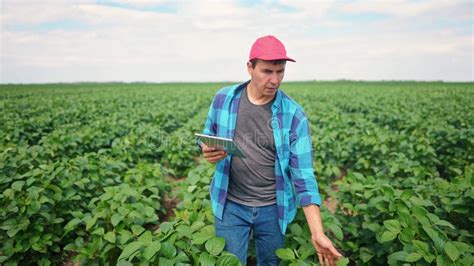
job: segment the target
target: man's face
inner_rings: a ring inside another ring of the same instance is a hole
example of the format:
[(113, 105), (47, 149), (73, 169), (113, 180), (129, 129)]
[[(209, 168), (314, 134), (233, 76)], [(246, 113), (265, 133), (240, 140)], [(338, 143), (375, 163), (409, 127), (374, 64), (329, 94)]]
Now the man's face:
[(275, 64), (271, 61), (267, 61), (259, 60), (256, 64), (255, 68), (252, 68), (251, 62), (247, 62), (248, 72), (251, 77), (251, 81), (255, 89), (264, 96), (274, 96), (276, 93), (283, 79), (284, 75), (285, 68), (286, 62), (279, 64)]

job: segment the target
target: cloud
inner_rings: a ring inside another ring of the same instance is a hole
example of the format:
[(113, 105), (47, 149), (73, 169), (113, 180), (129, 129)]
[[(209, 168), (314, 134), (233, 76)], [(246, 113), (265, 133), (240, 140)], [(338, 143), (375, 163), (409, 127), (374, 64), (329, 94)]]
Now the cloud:
[(1, 65), (0, 82), (108, 81), (112, 80), (133, 81), (215, 81), (230, 80), (239, 81), (247, 79), (245, 64), (251, 44), (259, 35), (274, 34), (284, 42), (289, 53), (298, 62), (288, 65), (287, 80), (330, 79), (348, 78), (353, 79), (388, 79), (473, 80), (473, 66), (472, 3), (468, 1), (393, 1), (387, 2), (313, 1), (179, 1), (171, 3), (167, 1), (118, 1), (93, 1), (2, 2), (1, 31)]
[(456, 1), (444, 0), (430, 1), (424, 0), (422, 1), (355, 1), (348, 3), (340, 4), (339, 7), (341, 11), (349, 13), (380, 13), (387, 14), (402, 18), (422, 16), (428, 14), (432, 15), (437, 14), (445, 15), (454, 11), (454, 14), (463, 16), (464, 17), (469, 16), (470, 11), (468, 7), (473, 5), (468, 1)]

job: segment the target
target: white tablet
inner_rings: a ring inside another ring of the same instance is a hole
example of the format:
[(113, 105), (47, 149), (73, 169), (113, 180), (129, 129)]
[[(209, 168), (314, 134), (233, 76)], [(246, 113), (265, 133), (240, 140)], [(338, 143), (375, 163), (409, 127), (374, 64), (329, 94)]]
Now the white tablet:
[(195, 133), (195, 136), (197, 136), (199, 140), (205, 144), (210, 147), (214, 147), (219, 150), (223, 150), (227, 151), (228, 154), (243, 158), (247, 157), (245, 156), (243, 152), (232, 139), (230, 139), (219, 137)]

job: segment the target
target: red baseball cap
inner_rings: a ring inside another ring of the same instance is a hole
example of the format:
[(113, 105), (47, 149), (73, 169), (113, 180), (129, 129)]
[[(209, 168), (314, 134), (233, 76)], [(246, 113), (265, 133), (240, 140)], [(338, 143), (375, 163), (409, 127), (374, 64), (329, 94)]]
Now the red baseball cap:
[(255, 59), (268, 60), (266, 61), (275, 60), (286, 60), (294, 62), (296, 61), (294, 59), (290, 58), (286, 55), (286, 50), (282, 42), (272, 35), (268, 35), (263, 37), (258, 38), (252, 46), (250, 53), (249, 60)]

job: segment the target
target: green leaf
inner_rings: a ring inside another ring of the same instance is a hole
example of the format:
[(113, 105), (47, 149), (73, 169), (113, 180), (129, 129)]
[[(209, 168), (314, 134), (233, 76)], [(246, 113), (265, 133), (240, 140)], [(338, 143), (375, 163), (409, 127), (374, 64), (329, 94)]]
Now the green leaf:
[(131, 227), (132, 233), (136, 236), (140, 235), (145, 229), (142, 226), (138, 225), (132, 225)]
[(190, 226), (184, 225), (180, 225), (176, 227), (175, 231), (181, 236), (189, 238), (192, 238), (193, 231)]
[(159, 261), (157, 265), (162, 266), (176, 266), (176, 264), (174, 260), (163, 257), (159, 257)]
[(423, 257), (426, 262), (431, 263), (436, 259), (436, 255), (434, 254), (423, 254)]
[(339, 168), (335, 166), (333, 166), (332, 169), (332, 173), (337, 177), (341, 176), (341, 173)]
[[(299, 260), (296, 261), (296, 265), (297, 266), (309, 266), (313, 265), (309, 263), (299, 259)], [(294, 261), (293, 263), (290, 263), (290, 266), (291, 266), (295, 265)]]
[(407, 213), (403, 211), (399, 211), (398, 214), (399, 221), (401, 225), (401, 226), (405, 227), (409, 227), (412, 223), (412, 217)]
[(196, 185), (193, 185), (189, 186), (187, 190), (189, 192), (187, 193), (191, 193), (198, 187)]
[(31, 201), (29, 206), (28, 209), (28, 214), (36, 213), (40, 209), (42, 205), (37, 201)]
[(336, 261), (336, 266), (344, 266), (349, 265), (349, 258), (344, 258), (346, 257), (342, 258)]
[(395, 239), (397, 236), (399, 232), (387, 231), (385, 231), (382, 235), (381, 239), (382, 243), (385, 242), (391, 241)]
[(220, 266), (236, 266), (240, 265), (240, 262), (236, 256), (232, 254), (228, 254), (220, 256), (217, 262), (217, 265)]
[(362, 225), (362, 226), (364, 229), (368, 229), (373, 232), (377, 232), (379, 231), (381, 227), (378, 223), (370, 222), (364, 222)]
[(209, 234), (204, 232), (201, 232), (193, 234), (192, 239), (192, 243), (196, 245), (199, 245), (205, 243), (208, 239), (212, 238), (212, 235)]
[(177, 262), (176, 265), (182, 266), (186, 266), (190, 264), (186, 263), (181, 264), (181, 262), (189, 262), (189, 258), (184, 251), (180, 251), (178, 254), (173, 260)]
[(204, 227), (205, 225), (205, 223), (201, 221), (197, 221), (195, 222), (191, 225), (191, 229), (194, 231), (198, 230)]
[(447, 242), (444, 247), (444, 250), (451, 260), (454, 261), (458, 260), (460, 254), (458, 250), (455, 245), (451, 242)]
[(367, 250), (361, 250), (359, 256), (362, 260), (365, 264), (366, 263), (371, 260), (374, 256), (374, 254), (372, 254), (370, 250), (366, 249)]
[(205, 243), (205, 247), (208, 252), (213, 255), (216, 256), (220, 253), (221, 253), (225, 246), (225, 242), (224, 238), (219, 237), (215, 237), (210, 239)]
[(150, 261), (155, 254), (159, 251), (161, 247), (161, 243), (158, 241), (154, 241), (146, 247), (143, 255), (146, 260)]
[(164, 222), (160, 224), (160, 229), (159, 227), (160, 232), (166, 233), (170, 231), (172, 228), (173, 230), (173, 223), (169, 222)]
[(75, 229), (77, 225), (81, 223), (82, 221), (82, 220), (78, 218), (75, 218), (71, 220), (65, 225), (64, 229), (66, 233), (70, 231)]
[(442, 238), (439, 237), (439, 233), (431, 228), (426, 226), (422, 226), (422, 228), (427, 234), (433, 242), (435, 247), (437, 250), (437, 251), (441, 252), (444, 250), (445, 242)]
[(402, 243), (408, 244), (412, 242), (416, 233), (412, 228), (406, 227), (408, 228), (403, 228), (399, 236), (400, 241), (402, 241)]
[(307, 244), (303, 245), (298, 249), (299, 257), (299, 259), (304, 260), (310, 256), (315, 254), (315, 250), (313, 246), (311, 245), (305, 245)]
[(425, 201), (422, 200), (424, 199), (421, 199), (415, 196), (414, 196), (410, 198), (410, 201), (414, 203), (413, 204), (420, 206), (425, 206)]
[(429, 244), (426, 243), (422, 241), (417, 240), (413, 240), (412, 242), (415, 247), (416, 247), (417, 251), (421, 251), (421, 254), (429, 254)]
[(201, 254), (199, 258), (199, 265), (204, 266), (212, 266), (216, 264), (216, 262), (214, 258), (208, 253), (206, 252), (201, 253)]
[[(418, 221), (424, 226), (430, 226), (430, 221), (427, 215), (427, 211), (422, 207), (416, 205), (414, 206), (413, 207), (413, 211), (412, 209), (413, 214)], [(413, 200), (413, 197), (412, 198)]]
[(40, 212), (38, 213), (49, 221), (51, 220), (51, 216), (50, 213), (46, 212)]
[(342, 240), (343, 238), (343, 233), (340, 227), (336, 225), (333, 225), (330, 229), (334, 234), (338, 240)]
[(113, 214), (111, 218), (111, 222), (114, 227), (118, 225), (123, 218), (123, 216), (117, 213), (116, 213), (114, 214)]
[(118, 233), (120, 233), (120, 244), (122, 244), (122, 245), (127, 243), (130, 239), (132, 239), (133, 236), (131, 232), (127, 230), (122, 230)]
[(414, 195), (414, 191), (410, 189), (405, 189), (402, 193), (400, 197), (404, 199), (408, 199)]
[(9, 258), (6, 256), (0, 256), (0, 263), (6, 262), (5, 261)]
[(383, 193), (384, 195), (389, 197), (391, 198), (394, 194), (394, 190), (391, 186), (385, 185), (381, 188), (383, 189)]
[(12, 238), (22, 229), (20, 228), (11, 228), (13, 229), (9, 229), (7, 232), (7, 235), (11, 238)]
[(459, 263), (459, 265), (474, 265), (474, 256), (470, 255), (468, 256), (464, 256), (456, 263)]
[(363, 185), (359, 183), (356, 183), (352, 185), (352, 189), (355, 191), (363, 191), (364, 189)]
[(188, 241), (183, 240), (179, 240), (175, 242), (174, 245), (178, 248), (182, 250), (188, 250), (190, 246), (189, 245)]
[(64, 219), (62, 218), (57, 218), (55, 219), (54, 219), (53, 223), (56, 224), (64, 222)]
[(114, 244), (116, 240), (116, 236), (114, 231), (111, 231), (109, 232), (104, 235), (104, 239), (108, 241), (109, 242)]
[(438, 255), (436, 259), (436, 264), (437, 266), (441, 266), (452, 265), (452, 263), (448, 257), (444, 255)]
[(302, 236), (303, 234), (303, 230), (299, 224), (295, 223), (294, 223), (290, 225), (289, 228), (292, 234), (294, 234), (296, 236)]
[(133, 263), (130, 262), (125, 260), (121, 260), (117, 262), (117, 266), (133, 266)]
[(16, 191), (21, 191), (21, 190), (25, 183), (25, 181), (15, 181), (11, 186), (12, 189)]
[(400, 251), (393, 253), (388, 256), (388, 260), (399, 261), (405, 261), (403, 260), (407, 257), (408, 253), (405, 251)]
[(401, 226), (399, 222), (397, 220), (391, 219), (393, 220), (386, 220), (383, 222), (386, 229), (393, 232), (397, 232), (397, 233), (401, 230)]
[(130, 260), (134, 257), (134, 253), (138, 251), (143, 245), (143, 243), (141, 242), (136, 241), (128, 244), (125, 247), (120, 255), (118, 260), (126, 259)]
[(405, 257), (405, 261), (409, 262), (413, 262), (418, 261), (421, 257), (422, 259), (422, 254), (421, 254), (414, 252), (409, 254), (408, 254), (406, 258)]
[[(34, 186), (27, 188), (28, 194), (28, 196), (30, 200), (38, 200), (40, 195), (40, 192), (44, 190), (40, 187)], [(34, 182), (29, 181), (32, 179), (28, 179), (26, 184), (28, 185), (26, 186), (32, 186), (30, 185)]]
[(175, 256), (177, 252), (176, 248), (172, 243), (168, 242), (163, 242), (161, 245), (161, 253), (167, 258), (171, 259)]
[(366, 178), (360, 173), (356, 172), (352, 172), (352, 174), (356, 179), (357, 180), (361, 182), (366, 180)]
[[(208, 225), (201, 228), (200, 232), (210, 234), (208, 235), (214, 236), (215, 234), (215, 230), (213, 225)], [(212, 212), (208, 212), (211, 214), (212, 216)]]
[(452, 244), (454, 244), (460, 253), (463, 253), (468, 251), (470, 247), (471, 246), (466, 243), (457, 241), (452, 241)]
[(435, 223), (436, 225), (445, 226), (450, 228), (454, 230), (455, 228), (452, 224), (447, 221), (443, 220), (440, 220)]
[(285, 260), (295, 260), (295, 255), (292, 249), (288, 248), (281, 248), (276, 250), (276, 254), (280, 259)]
[(70, 213), (76, 218), (80, 218), (81, 220), (84, 216), (84, 213), (80, 211), (74, 211)]
[(87, 220), (86, 223), (86, 230), (90, 230), (95, 224), (97, 220), (97, 218), (95, 217), (93, 218), (89, 218), (85, 220)]
[(303, 246), (303, 245), (307, 245), (308, 244), (308, 240), (307, 238), (295, 237), (292, 239), (300, 245)]
[(101, 227), (96, 229), (90, 234), (94, 235), (98, 235), (100, 236), (104, 235), (104, 228)]
[(145, 244), (146, 245), (150, 244), (152, 241), (152, 235), (151, 231), (144, 231), (146, 232), (142, 234), (138, 239), (138, 241), (139, 241)]
[(84, 245), (84, 239), (81, 237), (77, 237), (75, 240), (74, 244), (79, 247), (83, 247)]
[(155, 209), (151, 208), (153, 207), (146, 206), (144, 209), (144, 212), (147, 217), (153, 217), (153, 216), (155, 213)]
[(431, 213), (427, 213), (427, 215), (430, 221), (434, 224), (435, 224), (440, 221), (440, 218), (436, 215)]

